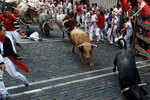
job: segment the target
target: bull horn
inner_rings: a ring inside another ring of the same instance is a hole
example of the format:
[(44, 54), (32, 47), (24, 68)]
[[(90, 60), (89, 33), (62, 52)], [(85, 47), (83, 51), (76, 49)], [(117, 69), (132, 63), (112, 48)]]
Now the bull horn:
[(80, 45), (76, 47), (78, 47), (78, 48), (83, 46), (83, 44)]
[(121, 93), (123, 93), (131, 89), (129, 88), (130, 87), (126, 88), (122, 90), (121, 89)]
[(98, 46), (94, 44), (90, 44), (93, 46), (97, 48)]
[(69, 19), (63, 21), (63, 25), (71, 20)]
[(149, 83), (142, 83), (137, 85), (140, 87), (145, 86), (147, 86), (149, 85)]

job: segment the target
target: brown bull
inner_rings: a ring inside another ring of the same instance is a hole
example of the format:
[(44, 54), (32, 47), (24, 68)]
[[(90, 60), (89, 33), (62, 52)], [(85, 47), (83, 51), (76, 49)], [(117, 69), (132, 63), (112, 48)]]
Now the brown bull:
[(84, 65), (89, 58), (90, 64), (90, 66), (93, 67), (94, 65), (92, 59), (92, 51), (93, 47), (97, 47), (97, 45), (91, 44), (90, 41), (89, 37), (85, 32), (78, 28), (77, 29), (73, 29), (70, 33), (70, 40), (73, 45), (72, 52), (75, 53), (75, 49), (76, 47), (78, 51), (80, 56), (83, 63), (84, 63)]
[(18, 3), (19, 5), (20, 0), (1, 0), (4, 1), (10, 5), (12, 7), (17, 7)]
[(31, 9), (30, 6), (27, 11), (28, 12), (25, 12), (24, 16), (25, 20), (32, 20), (33, 22), (33, 18), (37, 17), (39, 15), (38, 11), (34, 10), (36, 9)]

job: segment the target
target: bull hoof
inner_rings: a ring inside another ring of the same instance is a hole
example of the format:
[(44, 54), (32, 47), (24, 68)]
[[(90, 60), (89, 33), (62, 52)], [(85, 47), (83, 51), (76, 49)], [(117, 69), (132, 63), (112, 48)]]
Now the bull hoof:
[(93, 64), (91, 65), (90, 66), (90, 70), (94, 70), (94, 64)]
[(116, 69), (113, 69), (113, 72), (116, 72)]
[(81, 62), (85, 65), (87, 64), (83, 61)]
[(81, 59), (82, 64), (86, 65), (86, 62), (85, 61)]
[(73, 51), (72, 52), (73, 54), (77, 54)]
[(93, 63), (89, 65), (91, 66), (89, 67), (92, 67), (93, 69), (94, 65)]

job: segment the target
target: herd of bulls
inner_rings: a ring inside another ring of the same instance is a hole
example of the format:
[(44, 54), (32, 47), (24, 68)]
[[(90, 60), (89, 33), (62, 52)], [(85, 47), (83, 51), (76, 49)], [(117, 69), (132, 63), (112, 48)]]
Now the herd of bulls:
[[(32, 18), (36, 16), (38, 16), (39, 26), (40, 24), (41, 31), (47, 35), (53, 30), (52, 25), (53, 27), (53, 23), (56, 23), (58, 27), (59, 27), (63, 34), (62, 38), (63, 37), (64, 38), (65, 31), (68, 35), (68, 37), (73, 46), (72, 51), (74, 54), (75, 52), (75, 48), (76, 48), (81, 58), (81, 61), (85, 64), (88, 59), (90, 62), (90, 67), (93, 68), (94, 66), (94, 64), (92, 60), (92, 51), (94, 47), (97, 47), (97, 45), (91, 43), (91, 42), (88, 35), (81, 29), (76, 27), (77, 22), (68, 16), (64, 14), (59, 15), (53, 20), (52, 21), (50, 16), (50, 18), (46, 18), (47, 15), (42, 15), (38, 14), (38, 11), (37, 11), (29, 6), (28, 6), (24, 4), (20, 4), (17, 8), (22, 16), (23, 17), (25, 18), (26, 17)], [(122, 46), (123, 44), (123, 48), (116, 56), (114, 62), (114, 66), (113, 70), (115, 73), (117, 69), (119, 73), (118, 78), (119, 76), (119, 81), (121, 92), (122, 94), (130, 100), (143, 100), (144, 96), (148, 94), (144, 88), (142, 87), (150, 84), (146, 83), (142, 83), (140, 77), (139, 73), (136, 67), (135, 57), (134, 56), (130, 50), (126, 48), (125, 41), (120, 41), (120, 45)]]
[[(119, 76), (119, 81), (121, 92), (127, 99), (132, 100), (144, 100), (144, 96), (145, 96), (148, 94), (146, 90), (142, 87), (144, 86), (148, 86), (150, 84), (146, 83), (142, 83), (140, 77), (138, 70), (136, 67), (136, 64), (135, 57), (132, 52), (129, 48), (127, 50), (126, 44), (124, 40), (120, 40), (119, 43), (122, 48), (122, 49), (116, 56), (114, 60), (114, 65), (113, 72), (116, 72), (116, 68), (117, 69), (119, 73), (118, 78)], [(63, 39), (64, 37), (64, 32), (67, 32), (71, 43), (73, 44), (72, 52), (75, 53), (75, 48), (76, 48), (81, 58), (81, 61), (85, 64), (87, 59), (89, 59), (91, 69), (94, 65), (94, 64), (92, 60), (92, 51), (93, 47), (97, 47), (97, 45), (91, 43), (91, 42), (87, 33), (82, 30), (82, 29), (74, 27), (76, 26), (76, 21), (75, 21), (67, 16), (68, 15), (60, 15), (56, 20), (57, 25), (59, 26), (63, 33)]]

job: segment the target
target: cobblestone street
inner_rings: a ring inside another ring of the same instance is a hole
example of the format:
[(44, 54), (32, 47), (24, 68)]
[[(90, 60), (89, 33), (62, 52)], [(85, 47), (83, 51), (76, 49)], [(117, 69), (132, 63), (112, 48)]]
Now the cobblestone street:
[[(120, 50), (116, 47), (103, 43), (99, 44), (98, 48), (94, 48), (93, 55), (94, 53), (93, 60), (95, 65), (94, 70), (90, 70), (89, 65), (85, 65), (81, 63), (80, 58), (78, 54), (74, 54), (71, 52), (72, 46), (67, 38), (62, 41), (60, 32), (56, 29), (51, 35), (51, 37), (43, 39), (43, 41), (39, 42), (25, 40), (22, 42), (23, 50), (18, 49), (20, 55), (26, 56), (26, 59), (22, 62), (30, 69), (30, 73), (27, 77), (31, 83), (29, 87), (25, 88), (21, 83), (12, 79), (6, 74), (4, 75), (6, 86), (10, 94), (9, 100), (123, 100), (120, 93), (118, 82), (117, 74), (112, 72), (113, 61), (115, 54)], [(137, 63), (137, 67), (138, 67), (143, 81), (146, 82), (150, 81), (150, 60), (145, 59), (141, 57), (136, 58)], [(147, 91), (150, 91), (150, 87), (146, 87)], [(148, 97), (144, 100), (150, 100)]]
[[(150, 4), (149, 0), (0, 0), (0, 100), (127, 100), (126, 96), (133, 99), (130, 100), (150, 100)], [(85, 64), (86, 59), (87, 63)], [(94, 65), (94, 67), (90, 67)]]

